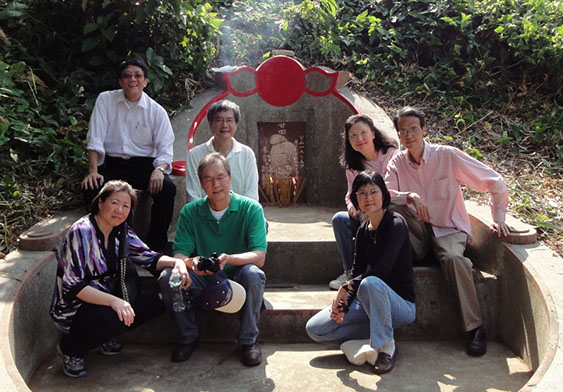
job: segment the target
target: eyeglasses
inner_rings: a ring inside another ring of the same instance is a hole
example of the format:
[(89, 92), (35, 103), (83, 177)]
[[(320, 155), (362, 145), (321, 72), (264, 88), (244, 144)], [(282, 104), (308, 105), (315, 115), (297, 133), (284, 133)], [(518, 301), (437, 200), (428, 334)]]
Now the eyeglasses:
[(133, 78), (138, 79), (144, 79), (144, 74), (142, 73), (124, 73), (119, 77), (122, 79), (129, 79)]
[(398, 134), (403, 137), (411, 135), (415, 135), (417, 134), (422, 130), (419, 128), (412, 128), (414, 129), (406, 130), (402, 130), (398, 131)]
[(363, 200), (368, 198), (368, 196), (374, 198), (380, 191), (377, 189), (371, 189), (371, 190), (367, 192), (365, 191), (360, 191), (356, 192), (356, 195), (358, 199), (362, 199)]
[(229, 177), (228, 175), (222, 174), (216, 177), (204, 177), (202, 180), (203, 183), (207, 185), (212, 184), (214, 184), (216, 180), (218, 183), (222, 183), (226, 181)]
[(234, 119), (232, 118), (225, 119), (219, 118), (214, 118), (213, 121), (214, 124), (222, 124), (220, 125), (226, 124), (229, 126), (231, 126), (235, 124), (236, 123)]

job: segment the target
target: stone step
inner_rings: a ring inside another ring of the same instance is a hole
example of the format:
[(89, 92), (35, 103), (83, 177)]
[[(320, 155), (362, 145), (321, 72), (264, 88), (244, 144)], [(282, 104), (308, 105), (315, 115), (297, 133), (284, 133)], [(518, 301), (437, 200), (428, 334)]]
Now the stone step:
[(333, 208), (296, 206), (285, 207), (267, 206), (263, 209), (269, 226), (267, 238), (268, 242), (268, 252), (264, 268), (269, 284), (282, 284), (290, 282), (297, 284), (326, 284), (343, 272), (342, 261), (336, 245), (331, 224), (332, 215), (339, 210)]
[[(305, 331), (305, 325), (308, 319), (323, 308), (331, 304), (336, 292), (328, 289), (327, 285), (275, 284), (269, 283), (264, 296), (265, 309), (261, 312), (259, 341), (279, 343), (301, 343), (310, 341)], [(458, 339), (463, 337), (457, 300), (454, 293), (445, 280), (441, 271), (435, 267), (415, 267), (415, 289), (417, 300), (417, 318), (414, 323), (395, 332), (397, 339), (414, 340)], [(210, 311), (200, 311), (197, 316), (201, 340), (210, 342), (233, 341), (238, 330), (238, 319), (236, 315)], [(485, 326), (489, 337), (493, 339), (497, 336), (496, 328), (497, 322), (498, 284), (495, 276), (476, 271), (474, 275)], [(175, 341), (176, 330), (170, 314), (165, 314), (126, 334), (123, 340), (131, 342), (169, 343)], [(156, 288), (156, 282), (144, 276), (142, 286)]]
[(265, 264), (263, 269), (266, 274), (268, 282), (272, 284), (284, 284), (288, 282), (299, 284), (322, 284), (327, 285), (329, 281), (342, 274), (343, 270), (342, 262), (335, 241), (308, 241), (294, 242), (272, 241), (268, 241), (268, 251)]

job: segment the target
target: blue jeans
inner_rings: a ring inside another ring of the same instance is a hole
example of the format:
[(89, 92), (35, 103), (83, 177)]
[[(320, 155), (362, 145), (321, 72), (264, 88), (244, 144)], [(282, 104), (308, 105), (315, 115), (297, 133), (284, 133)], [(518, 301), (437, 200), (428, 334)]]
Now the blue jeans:
[(352, 219), (346, 211), (340, 211), (335, 214), (332, 219), (332, 225), (337, 246), (342, 258), (344, 271), (352, 269), (354, 258), (354, 239), (361, 222), (355, 219)]
[[(257, 325), (260, 317), (260, 312), (266, 279), (264, 272), (258, 267), (250, 263), (239, 268), (235, 275), (234, 280), (243, 286), (246, 291), (246, 299), (244, 304), (239, 312), (240, 327), (237, 339), (238, 344), (251, 344), (256, 342), (259, 332)], [(195, 317), (195, 309), (187, 309), (182, 312), (174, 312), (172, 309), (172, 301), (171, 290), (168, 282), (172, 271), (172, 268), (166, 268), (162, 272), (158, 280), (160, 285), (165, 305), (171, 314), (177, 326), (179, 333), (179, 343), (186, 344), (194, 342), (198, 336), (198, 329)], [(189, 271), (192, 282), (191, 288), (194, 301), (201, 295), (203, 289), (207, 284), (207, 280), (211, 278), (197, 275), (193, 271)]]
[(351, 304), (343, 322), (339, 324), (330, 318), (331, 307), (322, 310), (311, 318), (307, 323), (306, 330), (309, 336), (314, 340), (320, 343), (339, 345), (349, 340), (365, 339), (369, 338), (371, 347), (377, 350), (393, 339), (393, 330), (407, 325), (413, 322), (416, 316), (416, 308), (414, 303), (405, 300), (392, 290), (385, 282), (374, 276), (370, 276), (363, 279), (358, 290), (357, 297)]

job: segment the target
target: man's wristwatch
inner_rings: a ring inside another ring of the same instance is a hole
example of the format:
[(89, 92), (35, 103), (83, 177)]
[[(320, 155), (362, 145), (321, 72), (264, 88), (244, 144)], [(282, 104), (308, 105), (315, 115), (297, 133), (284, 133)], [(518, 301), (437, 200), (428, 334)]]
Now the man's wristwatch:
[(165, 173), (165, 169), (159, 166), (157, 166), (156, 169), (157, 169), (163, 173), (164, 174)]
[(349, 287), (349, 283), (348, 281), (344, 283), (343, 283), (341, 287), (346, 291), (348, 292), (352, 291)]

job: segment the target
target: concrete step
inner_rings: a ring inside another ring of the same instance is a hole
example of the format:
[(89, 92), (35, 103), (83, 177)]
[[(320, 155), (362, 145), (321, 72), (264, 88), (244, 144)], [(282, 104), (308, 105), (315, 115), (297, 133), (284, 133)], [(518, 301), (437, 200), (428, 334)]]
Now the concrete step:
[(322, 284), (327, 285), (330, 280), (334, 279), (343, 272), (342, 262), (335, 241), (331, 241), (304, 241), (296, 242), (274, 241), (269, 241), (266, 262), (263, 269), (266, 274), (268, 282), (272, 284), (285, 284), (289, 282), (296, 284)]
[(297, 284), (326, 284), (343, 272), (342, 261), (336, 245), (331, 223), (332, 216), (339, 210), (332, 208), (298, 206), (284, 207), (268, 206), (263, 209), (269, 225), (267, 238), (268, 242), (268, 251), (264, 269), (269, 283), (276, 284), (292, 283)]
[[(268, 284), (264, 297), (265, 309), (261, 312), (259, 341), (281, 343), (296, 343), (311, 342), (305, 331), (305, 325), (308, 319), (322, 309), (331, 304), (336, 292), (328, 289), (327, 285), (277, 284)], [(414, 323), (395, 332), (398, 340), (413, 340), (459, 339), (463, 337), (457, 300), (454, 293), (445, 280), (441, 271), (434, 267), (415, 267), (415, 289), (417, 300), (417, 318)], [(217, 342), (233, 341), (239, 328), (238, 317), (234, 315), (211, 311), (199, 311), (197, 316), (201, 341)], [(489, 337), (494, 339), (497, 334), (496, 328), (497, 322), (498, 283), (496, 277), (475, 270), (475, 280), (483, 315), (484, 322)], [(123, 340), (131, 342), (149, 342), (167, 343), (176, 341), (176, 330), (170, 314), (165, 314), (126, 334)], [(143, 277), (143, 287), (156, 287), (156, 282), (148, 277)]]

